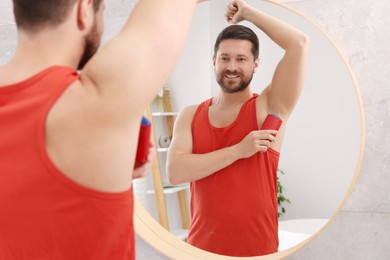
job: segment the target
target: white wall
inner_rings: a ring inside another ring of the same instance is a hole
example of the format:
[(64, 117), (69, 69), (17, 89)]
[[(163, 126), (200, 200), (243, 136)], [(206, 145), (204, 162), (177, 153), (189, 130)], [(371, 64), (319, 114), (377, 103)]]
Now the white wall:
[(172, 75), (168, 84), (172, 92), (173, 106), (177, 111), (181, 111), (184, 107), (195, 104), (198, 104), (211, 96), (210, 84), (211, 78), (210, 69), (212, 65), (210, 43), (210, 4), (206, 2), (197, 5), (193, 20), (182, 56)]

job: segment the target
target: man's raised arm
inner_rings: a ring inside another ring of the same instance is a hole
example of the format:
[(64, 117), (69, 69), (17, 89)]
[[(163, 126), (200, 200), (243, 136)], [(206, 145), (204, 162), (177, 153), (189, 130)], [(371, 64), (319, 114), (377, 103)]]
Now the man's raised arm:
[(97, 96), (97, 103), (101, 104), (113, 115), (126, 118), (131, 114), (140, 115), (146, 107), (154, 98), (159, 88), (165, 84), (174, 68), (183, 48), (196, 3), (196, 0), (139, 0), (121, 32), (94, 56), (81, 73), (81, 80), (84, 86)]
[(272, 81), (262, 94), (266, 98), (267, 108), (269, 113), (277, 113), (285, 120), (289, 117), (299, 98), (303, 87), (305, 70), (309, 43), (309, 39), (304, 33), (283, 21), (280, 20), (250, 6), (242, 0), (232, 0), (227, 8), (227, 18), (228, 22), (235, 23), (246, 20), (252, 23), (264, 32), (268, 37), (285, 50), (285, 54), (277, 66), (273, 76)]

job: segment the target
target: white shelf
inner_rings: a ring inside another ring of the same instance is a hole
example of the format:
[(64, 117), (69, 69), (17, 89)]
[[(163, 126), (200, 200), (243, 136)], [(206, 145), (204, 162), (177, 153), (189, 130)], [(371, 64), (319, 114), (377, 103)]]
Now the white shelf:
[(168, 187), (164, 187), (164, 193), (166, 194), (170, 194), (175, 193), (180, 191), (185, 190), (189, 188), (189, 184), (185, 184), (183, 185)]
[[(173, 186), (165, 187), (163, 189), (163, 193), (166, 194), (172, 194), (180, 191), (185, 190), (189, 188), (189, 184), (185, 184)], [(154, 189), (153, 190), (149, 190), (148, 189), (147, 194), (153, 194), (155, 193)]]
[(179, 239), (184, 241), (185, 240), (187, 239), (188, 235), (188, 230), (186, 229), (175, 229), (177, 230), (172, 230), (171, 233)]
[(176, 116), (180, 113), (176, 112), (153, 112), (152, 115), (153, 116), (157, 117), (160, 116)]

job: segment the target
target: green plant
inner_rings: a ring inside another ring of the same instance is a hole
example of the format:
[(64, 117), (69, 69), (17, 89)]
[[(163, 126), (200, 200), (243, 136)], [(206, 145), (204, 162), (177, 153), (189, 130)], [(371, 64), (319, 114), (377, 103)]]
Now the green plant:
[[(278, 175), (277, 180), (277, 190), (278, 210), (278, 216), (279, 218), (283, 216), (285, 214), (286, 210), (284, 207), (285, 203), (291, 204), (290, 200), (284, 196), (283, 191), (285, 190), (280, 181)], [(285, 174), (283, 170), (279, 169), (278, 170), (277, 172), (283, 175)]]

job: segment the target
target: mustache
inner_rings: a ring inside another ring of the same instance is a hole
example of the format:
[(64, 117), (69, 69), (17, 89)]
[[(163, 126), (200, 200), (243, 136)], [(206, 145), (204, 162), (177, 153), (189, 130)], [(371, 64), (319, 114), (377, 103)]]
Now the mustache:
[(228, 70), (224, 70), (223, 73), (224, 74), (234, 75), (238, 75), (238, 76), (242, 74), (238, 71), (236, 70), (233, 71), (231, 70), (226, 69)]

